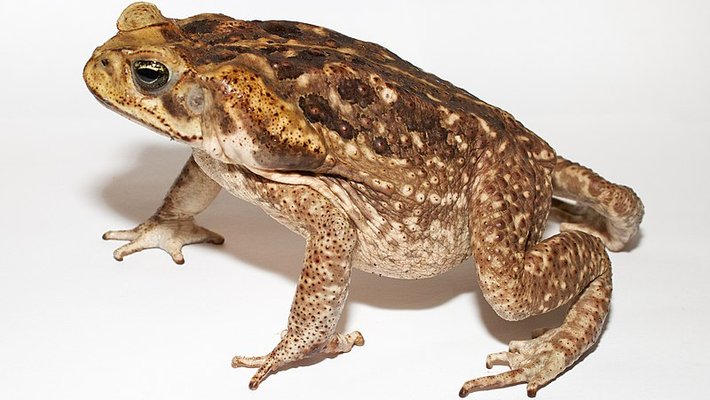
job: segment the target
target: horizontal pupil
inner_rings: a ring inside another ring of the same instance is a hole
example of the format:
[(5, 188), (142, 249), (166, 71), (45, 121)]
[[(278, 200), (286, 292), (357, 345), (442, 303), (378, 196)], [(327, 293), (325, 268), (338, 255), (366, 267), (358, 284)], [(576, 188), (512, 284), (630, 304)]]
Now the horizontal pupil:
[(143, 81), (150, 82), (157, 80), (162, 74), (158, 71), (153, 69), (147, 68), (141, 68), (137, 70), (138, 75), (142, 78)]

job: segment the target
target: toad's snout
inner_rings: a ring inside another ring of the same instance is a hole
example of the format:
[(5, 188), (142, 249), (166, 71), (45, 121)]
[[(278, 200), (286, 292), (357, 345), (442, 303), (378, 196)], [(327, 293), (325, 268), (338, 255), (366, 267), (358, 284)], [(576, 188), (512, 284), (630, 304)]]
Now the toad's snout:
[(108, 83), (115, 79), (116, 71), (116, 67), (108, 55), (97, 50), (84, 66), (83, 73), (83, 77), (86, 84), (89, 89), (97, 98), (101, 98), (100, 93), (99, 94), (101, 88), (106, 88)]

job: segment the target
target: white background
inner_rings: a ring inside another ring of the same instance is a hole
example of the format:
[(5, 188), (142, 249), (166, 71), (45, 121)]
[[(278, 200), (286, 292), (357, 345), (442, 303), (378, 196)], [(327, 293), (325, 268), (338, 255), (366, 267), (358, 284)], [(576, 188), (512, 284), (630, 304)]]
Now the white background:
[[(484, 355), (504, 349), (509, 339), (526, 338), (533, 328), (558, 324), (561, 312), (515, 324), (500, 320), (481, 299), (470, 261), (436, 279), (414, 282), (383, 279), (358, 272), (354, 274), (350, 300), (340, 326), (345, 330), (361, 329), (368, 343), (346, 355), (271, 375), (255, 393), (246, 387), (253, 370), (230, 368), (231, 356), (266, 354), (276, 343), (284, 327), (302, 257), (304, 241), (265, 216), (260, 210), (223, 194), (198, 220), (228, 238), (225, 246), (192, 246), (185, 249), (186, 265), (176, 267), (163, 251), (145, 251), (118, 263), (110, 255), (118, 243), (99, 239), (104, 230), (133, 227), (152, 213), (189, 154), (187, 150), (101, 107), (84, 87), (80, 71), (93, 49), (115, 33), (115, 20), (128, 2), (69, 1), (43, 2), (27, 1), (3, 2), (0, 8), (1, 59), (0, 120), (2, 151), (0, 169), (0, 399), (363, 399), (454, 399), (463, 381), (486, 373)], [(631, 251), (612, 254), (615, 290), (609, 322), (596, 349), (537, 395), (543, 399), (652, 399), (704, 397), (709, 367), (707, 342), (710, 265), (708, 261), (708, 155), (710, 131), (710, 3), (706, 1), (520, 1), (395, 2), (355, 0), (349, 2), (281, 1), (161, 1), (161, 9), (168, 17), (185, 17), (202, 12), (221, 12), (241, 19), (290, 19), (324, 25), (355, 37), (381, 43), (406, 59), (513, 113), (565, 156), (589, 166), (611, 180), (632, 186), (644, 200), (647, 212), (640, 239)], [(470, 395), (479, 399), (525, 398), (524, 386)]]

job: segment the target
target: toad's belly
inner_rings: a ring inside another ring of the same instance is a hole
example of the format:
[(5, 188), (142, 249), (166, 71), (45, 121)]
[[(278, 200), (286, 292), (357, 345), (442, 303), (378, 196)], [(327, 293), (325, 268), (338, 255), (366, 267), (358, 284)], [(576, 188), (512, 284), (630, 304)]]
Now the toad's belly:
[[(412, 218), (404, 218), (402, 222), (389, 221), (385, 224), (373, 225), (370, 220), (373, 207), (363, 212), (364, 205), (359, 201), (347, 201), (343, 203), (342, 197), (330, 196), (327, 185), (310, 188), (322, 194), (349, 215), (357, 229), (358, 241), (352, 256), (352, 266), (361, 270), (387, 277), (406, 279), (417, 279), (431, 277), (444, 272), (462, 262), (471, 254), (467, 218), (453, 218), (466, 210), (462, 204), (452, 205), (450, 212), (439, 213), (439, 218), (417, 220)], [(285, 210), (277, 207), (268, 199), (264, 195), (272, 185), (282, 186), (290, 184), (266, 180), (240, 167), (223, 163), (200, 151), (195, 151), (193, 155), (197, 163), (208, 176), (233, 195), (259, 206), (269, 215), (295, 232), (305, 236), (309, 234), (293, 221), (292, 216), (283, 214)], [(304, 186), (310, 186), (306, 180)]]
[(464, 219), (444, 224), (439, 220), (434, 220), (425, 226), (421, 227), (422, 232), (408, 232), (408, 235), (401, 232), (391, 232), (372, 237), (365, 232), (358, 230), (358, 243), (353, 255), (353, 266), (361, 270), (387, 277), (403, 279), (420, 279), (434, 276), (442, 273), (454, 267), (465, 260), (471, 255), (468, 228)]

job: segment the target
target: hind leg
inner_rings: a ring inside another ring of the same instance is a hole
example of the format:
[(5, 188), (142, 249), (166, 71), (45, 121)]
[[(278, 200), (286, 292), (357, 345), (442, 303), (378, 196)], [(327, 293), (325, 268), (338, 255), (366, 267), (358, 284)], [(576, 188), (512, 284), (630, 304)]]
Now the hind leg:
[(593, 280), (574, 303), (561, 326), (548, 330), (543, 334), (530, 340), (510, 341), (508, 351), (491, 354), (486, 358), (486, 367), (490, 369), (494, 365), (509, 365), (510, 371), (500, 374), (473, 379), (464, 384), (460, 392), (461, 398), (474, 391), (491, 389), (526, 382), (528, 397), (534, 397), (539, 389), (553, 379), (576, 361), (596, 340), (601, 332), (604, 320), (608, 312), (612, 287), (610, 270), (606, 270), (601, 276)]
[(643, 204), (633, 190), (627, 187), (611, 183), (589, 169), (558, 156), (552, 176), (552, 183), (555, 196), (576, 200), (577, 205), (573, 205), (557, 200), (553, 200), (553, 209), (563, 221), (560, 228), (563, 231), (582, 231), (598, 237), (603, 240), (607, 248), (613, 251), (620, 251), (624, 246), (636, 233), (644, 212)]
[[(499, 315), (507, 320), (518, 320), (550, 311), (578, 297), (561, 326), (550, 330), (532, 340), (510, 342), (508, 352), (491, 354), (487, 359), (487, 365), (505, 363), (511, 367), (511, 371), (466, 382), (459, 395), (464, 396), (474, 391), (527, 382), (528, 395), (534, 396), (538, 389), (553, 379), (574, 363), (597, 339), (608, 311), (611, 292), (611, 274), (610, 263), (601, 240), (584, 232), (563, 232), (538, 243), (539, 233), (544, 226), (551, 193), (550, 174), (546, 169), (532, 167), (523, 160), (515, 161), (514, 157), (506, 159), (505, 167), (499, 166), (478, 174), (470, 203), (471, 220), (470, 229), (473, 252), (484, 297)], [(515, 196), (522, 192), (523, 198)], [(515, 175), (515, 181), (509, 181)]]

